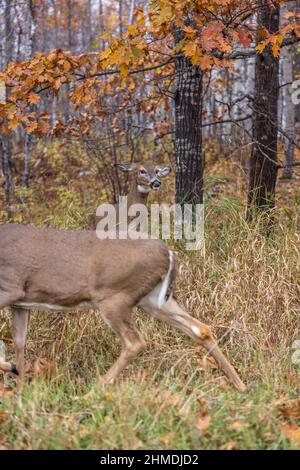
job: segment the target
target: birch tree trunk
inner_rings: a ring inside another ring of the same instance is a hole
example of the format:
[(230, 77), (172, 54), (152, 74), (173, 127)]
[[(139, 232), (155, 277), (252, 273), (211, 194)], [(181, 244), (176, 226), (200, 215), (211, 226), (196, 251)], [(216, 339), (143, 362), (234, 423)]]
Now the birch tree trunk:
[[(28, 0), (29, 24), (28, 42), (27, 59), (29, 59), (33, 57), (35, 51), (36, 41), (36, 11), (34, 3), (34, 0)], [(23, 183), (24, 187), (29, 188), (30, 170), (31, 151), (31, 147), (32, 139), (30, 134), (25, 132), (24, 151), (24, 160)], [(30, 109), (34, 110), (34, 106)]]
[[(0, 135), (2, 155), (2, 167), (3, 173), (5, 177), (5, 198), (7, 217), (10, 222), (12, 220), (11, 199), (12, 182), (11, 161), (11, 141), (9, 136)], [(4, 59), (1, 64), (5, 67), (12, 60), (13, 56), (13, 39), (12, 16), (12, 2), (9, 0), (5, 0), (4, 8), (5, 30)]]
[[(72, 18), (73, 14), (72, 9), (73, 5), (72, 4), (72, 0), (67, 0), (67, 49), (68, 51), (72, 51)], [(66, 96), (64, 106), (65, 104), (65, 114), (64, 112), (66, 122), (69, 120), (70, 116), (70, 91), (71, 91), (69, 82), (66, 85)]]
[[(283, 120), (283, 128), (287, 136), (285, 139), (285, 152), (284, 165), (287, 165), (283, 172), (283, 176), (288, 179), (292, 178), (293, 173), (292, 166), (294, 159), (294, 145), (292, 142), (294, 141), (295, 117), (295, 107), (292, 101), (292, 89), (291, 85), (283, 86), (283, 102), (284, 104), (283, 109), (284, 113)], [(282, 79), (284, 84), (291, 83), (293, 80), (293, 47), (291, 51), (290, 49), (285, 48), (282, 53), (283, 69), (283, 75)]]

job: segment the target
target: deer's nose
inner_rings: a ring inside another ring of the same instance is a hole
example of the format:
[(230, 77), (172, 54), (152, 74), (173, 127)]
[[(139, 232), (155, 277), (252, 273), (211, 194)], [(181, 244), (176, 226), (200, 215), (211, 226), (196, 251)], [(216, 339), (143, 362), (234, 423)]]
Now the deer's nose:
[(156, 179), (152, 181), (151, 182), (151, 188), (156, 190), (160, 188), (161, 184), (162, 183), (158, 180)]

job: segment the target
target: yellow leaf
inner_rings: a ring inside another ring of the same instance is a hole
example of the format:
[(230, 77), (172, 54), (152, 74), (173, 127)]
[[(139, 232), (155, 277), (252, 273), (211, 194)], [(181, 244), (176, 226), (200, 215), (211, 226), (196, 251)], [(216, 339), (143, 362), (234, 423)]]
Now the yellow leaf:
[(106, 59), (110, 56), (112, 52), (110, 48), (109, 48), (105, 50), (100, 53), (100, 59), (102, 60)]
[(256, 46), (256, 49), (258, 53), (262, 53), (264, 50), (268, 42), (268, 40), (264, 40), (266, 41), (263, 41)]
[(127, 29), (128, 34), (131, 35), (136, 35), (138, 34), (138, 30), (137, 25), (133, 24), (131, 25), (129, 25)]
[(9, 128), (13, 130), (14, 131), (16, 131), (19, 125), (19, 122), (17, 118), (15, 117), (11, 119), (10, 118), (9, 124)]
[(128, 74), (128, 68), (125, 64), (121, 64), (120, 67), (120, 72), (123, 77), (126, 77)]
[(277, 42), (272, 44), (272, 52), (273, 56), (277, 58), (280, 57), (280, 46)]

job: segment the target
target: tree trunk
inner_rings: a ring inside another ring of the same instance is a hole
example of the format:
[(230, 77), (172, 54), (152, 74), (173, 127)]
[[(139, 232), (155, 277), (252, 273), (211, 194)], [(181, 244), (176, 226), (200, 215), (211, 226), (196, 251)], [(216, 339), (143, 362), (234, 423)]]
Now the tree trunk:
[[(33, 0), (28, 0), (29, 23), (28, 42), (27, 59), (31, 59), (35, 53), (36, 47), (36, 8)], [(24, 187), (29, 188), (30, 172), (31, 150), (32, 139), (30, 134), (25, 132), (24, 145), (24, 162), (23, 179), (23, 183)], [(31, 111), (35, 111), (36, 106), (31, 106)]]
[(30, 171), (31, 151), (31, 141), (32, 143), (31, 137), (29, 133), (25, 133), (24, 146), (24, 160), (23, 181), (23, 185), (25, 188), (29, 188), (30, 175)]
[[(292, 165), (294, 161), (294, 146), (293, 142), (294, 140), (295, 118), (295, 107), (292, 101), (292, 87), (289, 85), (283, 87), (283, 101), (284, 105), (283, 109), (284, 111), (283, 128), (286, 134), (285, 141), (285, 153), (284, 164), (286, 167), (283, 171), (283, 176), (288, 179), (292, 178), (293, 174), (293, 170)], [(283, 68), (283, 83), (290, 83), (293, 81), (293, 46), (292, 50), (286, 49), (282, 52)]]
[[(270, 46), (266, 47), (262, 54), (257, 54), (256, 58), (255, 69), (254, 109), (253, 118), (253, 143), (250, 164), (247, 219), (250, 220), (259, 212), (269, 212), (275, 205), (275, 191), (277, 175), (277, 137), (278, 125), (277, 121), (278, 109), (279, 83), (279, 59), (274, 57)], [(263, 0), (261, 0), (258, 16), (258, 30), (266, 28), (271, 34), (277, 32), (279, 27), (279, 17), (280, 11), (278, 2), (273, 6)]]
[[(7, 215), (8, 220), (11, 221), (12, 219), (11, 200), (12, 182), (11, 159), (11, 142), (10, 135), (5, 136), (0, 134), (0, 141), (2, 153), (2, 170), (5, 177), (5, 199)], [(12, 14), (12, 5), (10, 0), (6, 0), (4, 6), (5, 28), (5, 41), (4, 58), (3, 65), (4, 67), (13, 60), (13, 42), (14, 41), (12, 23), (13, 25)]]
[(8, 222), (12, 220), (11, 199), (12, 180), (11, 165), (11, 146), (10, 139), (2, 136), (1, 140), (2, 160), (2, 171), (4, 175), (5, 179), (5, 202)]
[[(71, 52), (72, 52), (72, 28), (73, 12), (72, 7), (73, 9), (73, 4), (72, 0), (68, 0), (67, 3), (67, 50)], [(70, 118), (70, 98), (71, 88), (69, 83), (67, 83), (66, 86), (66, 95), (64, 104), (65, 108), (65, 114), (64, 112), (65, 119), (65, 123), (66, 121), (67, 123)]]
[[(293, 79), (295, 80), (300, 77), (300, 49), (299, 44), (294, 47), (293, 68)], [(295, 136), (299, 135), (298, 136), (298, 143), (299, 145), (300, 123), (300, 104), (296, 104), (295, 107)], [(292, 3), (294, 3), (292, 10), (296, 13), (300, 14), (300, 7), (299, 0), (296, 1)], [(288, 9), (291, 11), (291, 8)]]
[[(192, 65), (190, 61), (181, 54), (176, 60), (176, 80), (175, 103), (175, 136), (174, 143), (176, 159), (176, 202), (182, 204), (191, 204), (194, 206), (203, 202), (203, 176), (202, 143), (201, 116), (202, 112), (202, 94), (203, 74), (200, 68)], [(181, 30), (176, 30), (174, 34), (176, 43), (181, 40), (182, 34)]]
[[(295, 137), (295, 106), (292, 100), (292, 95), (293, 89), (291, 85), (293, 81), (293, 59), (295, 55), (295, 45), (283, 48), (281, 55), (280, 84), (284, 86), (281, 89), (280, 97), (282, 97), (283, 111), (282, 119), (279, 121), (286, 135), (284, 138), (284, 156), (285, 154), (284, 163), (285, 167), (283, 171), (283, 178), (291, 179), (293, 175), (294, 151), (294, 146), (293, 142)], [(281, 6), (280, 15), (280, 23), (284, 24), (287, 12), (296, 10), (296, 2), (293, 1)]]
[(119, 16), (119, 34), (121, 38), (123, 31), (123, 9), (122, 0), (119, 0), (118, 12)]

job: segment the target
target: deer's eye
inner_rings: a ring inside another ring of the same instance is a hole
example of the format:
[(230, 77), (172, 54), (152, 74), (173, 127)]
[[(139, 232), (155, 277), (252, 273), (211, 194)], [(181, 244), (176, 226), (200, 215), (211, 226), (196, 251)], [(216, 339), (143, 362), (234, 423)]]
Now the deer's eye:
[(144, 176), (148, 173), (147, 172), (145, 169), (141, 169), (140, 171), (140, 175), (143, 176)]

